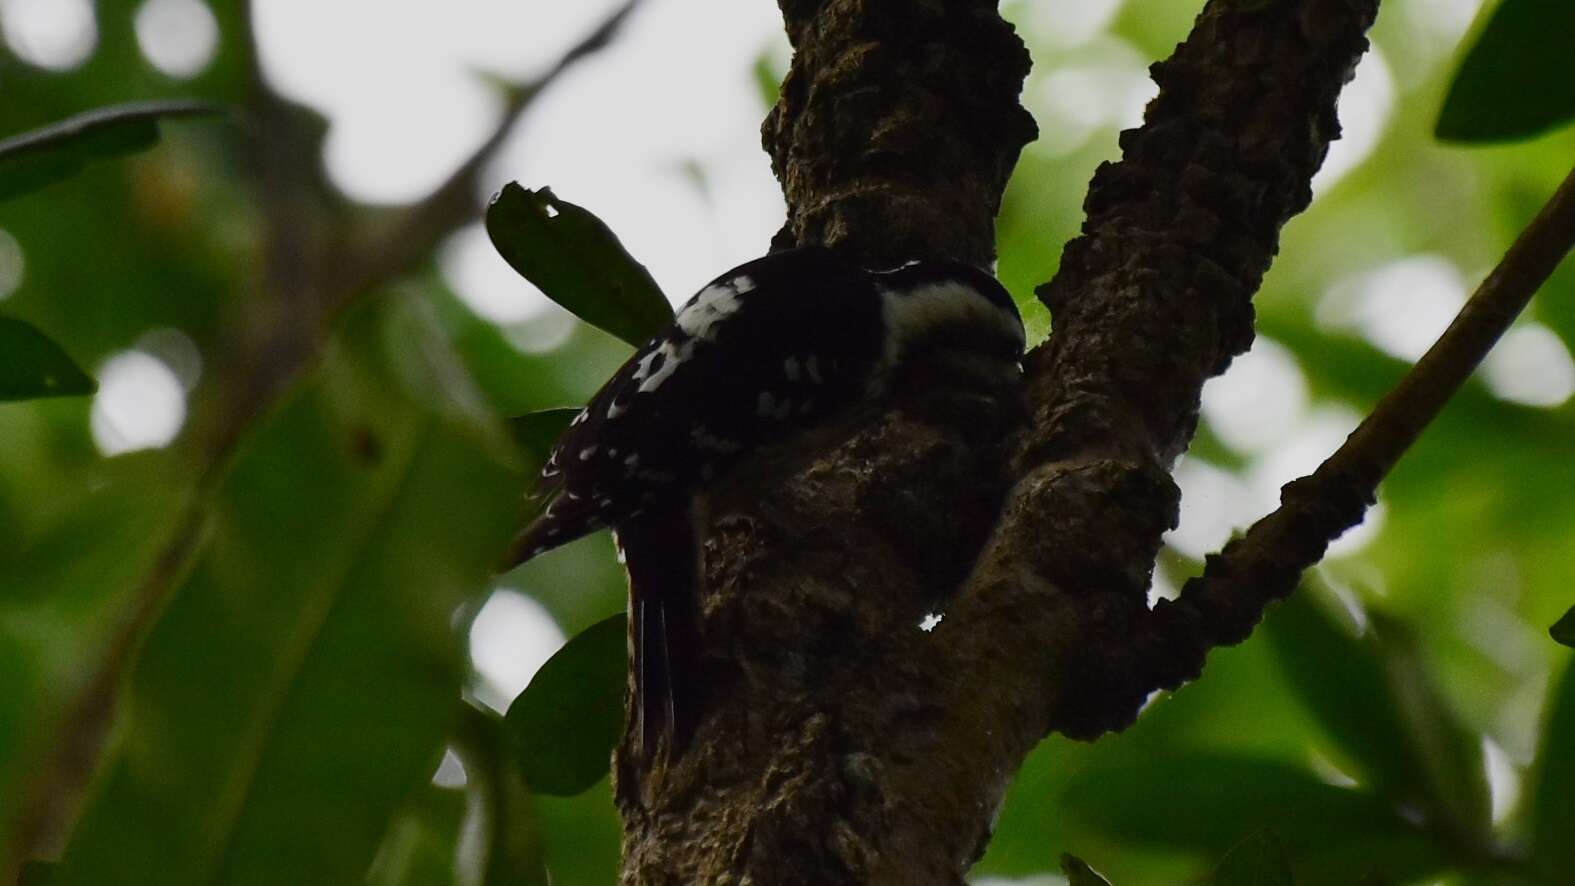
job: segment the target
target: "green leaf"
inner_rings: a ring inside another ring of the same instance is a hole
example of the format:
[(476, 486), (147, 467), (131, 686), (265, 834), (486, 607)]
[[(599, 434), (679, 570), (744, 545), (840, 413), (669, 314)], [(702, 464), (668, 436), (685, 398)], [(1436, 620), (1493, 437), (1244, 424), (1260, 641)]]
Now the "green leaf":
[(1464, 59), (1445, 100), (1435, 131), (1439, 139), (1464, 142), (1490, 142), (1528, 138), (1558, 126), (1575, 117), (1575, 78), (1571, 71), (1571, 38), (1575, 33), (1575, 5), (1565, 0), (1503, 0)]
[(29, 862), (23, 864), (18, 881), (18, 886), (50, 886), (54, 881), (55, 864), (45, 862)]
[(493, 199), (486, 213), (486, 228), (497, 251), (518, 272), (554, 301), (585, 321), (639, 348), (673, 318), (672, 307), (644, 266), (633, 259), (606, 225), (585, 209), (557, 198), (548, 188), (530, 191), (511, 181)]
[(145, 884), (151, 871), (164, 886), (342, 883), (363, 879), (394, 811), (430, 776), (452, 727), (465, 669), (461, 640), (451, 621), (457, 608), (489, 587), (490, 567), (513, 519), (518, 478), (504, 464), (483, 427), (461, 420), (464, 411), (431, 403), (402, 386), (415, 353), (431, 342), (389, 341), (380, 329), (397, 303), (387, 302), (356, 318), (320, 369), (239, 452), (213, 506), (203, 546), (142, 649), (124, 698), (120, 741), (104, 763), (99, 786), (63, 858), (56, 884)]
[(1548, 882), (1562, 882), (1575, 870), (1575, 663), (1571, 663), (1557, 681), (1549, 702), (1537, 763), (1538, 769), (1530, 786), (1531, 834), (1531, 861), (1533, 867), (1549, 876)]
[(1272, 830), (1264, 829), (1253, 833), (1235, 847), (1219, 862), (1211, 882), (1213, 886), (1294, 886), (1294, 880), (1282, 846)]
[(1069, 886), (1111, 886), (1111, 884), (1081, 859), (1069, 853), (1063, 853), (1060, 858), (1060, 866), (1068, 881)]
[(465, 791), (441, 788), (428, 784), (397, 814), (384, 837), (367, 876), (368, 886), (451, 886), (455, 883), (456, 851), (467, 806)]
[(1575, 608), (1572, 608), (1551, 627), (1549, 631), (1551, 638), (1562, 645), (1575, 648)]
[(1451, 863), (1453, 848), (1441, 846), (1425, 828), (1406, 821), (1388, 800), (1323, 782), (1305, 769), (1281, 762), (1236, 755), (1178, 753), (1137, 760), (1126, 758), (1086, 765), (1061, 792), (1062, 815), (1075, 817), (1085, 832), (1152, 850), (1187, 850), (1218, 858), (1248, 835), (1269, 826), (1275, 829), (1308, 882), (1351, 883), (1370, 870), (1382, 869), (1402, 882), (1418, 879)]
[(1417, 647), (1399, 623), (1376, 612), (1369, 612), (1370, 629), (1359, 638), (1335, 621), (1314, 597), (1316, 587), (1308, 584), (1269, 614), (1263, 627), (1286, 678), (1345, 761), (1355, 768), (1357, 779), (1398, 805), (1413, 807), (1444, 828), (1458, 841), (1484, 847), (1490, 840), (1490, 799), (1479, 736), (1463, 725), (1435, 685)]
[(579, 408), (567, 407), (534, 411), (508, 420), (508, 427), (515, 441), (537, 462), (544, 462), (556, 441), (580, 412)]
[(8, 401), (93, 394), (97, 385), (90, 376), (77, 366), (60, 346), (28, 323), (10, 318), (0, 317), (0, 401)]
[(548, 886), (548, 878), (530, 796), (501, 717), (466, 704), (455, 748), (464, 764), (467, 780), (466, 791), (472, 796), (458, 849), (463, 863), (472, 866), (480, 874), (466, 879), (481, 886)]
[(577, 635), (544, 664), (521, 695), (511, 705), (506, 716), (516, 754), (532, 791), (555, 796), (571, 796), (586, 790), (608, 773), (611, 755), (623, 728), (627, 643), (627, 617), (621, 613), (605, 619)]
[(0, 199), (9, 199), (70, 177), (92, 162), (139, 152), (155, 145), (159, 138), (159, 121), (163, 119), (218, 115), (223, 109), (210, 103), (191, 101), (151, 101), (117, 105), (82, 113), (50, 126), (0, 141)]

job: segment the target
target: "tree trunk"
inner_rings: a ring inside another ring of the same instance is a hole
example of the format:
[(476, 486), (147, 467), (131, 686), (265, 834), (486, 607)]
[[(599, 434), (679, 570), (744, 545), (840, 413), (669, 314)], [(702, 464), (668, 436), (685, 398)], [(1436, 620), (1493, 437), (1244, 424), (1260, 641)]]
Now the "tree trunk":
[[(982, 851), (1007, 786), (1029, 751), (1052, 731), (1085, 738), (1129, 723), (1155, 682), (1190, 669), (1184, 643), (1148, 632), (1147, 588), (1161, 534), (1175, 522), (1177, 495), (1168, 470), (1194, 430), (1201, 383), (1251, 343), (1251, 297), (1277, 248), (1279, 226), (1309, 202), (1308, 184), (1337, 130), (1333, 102), (1363, 50), (1377, 0), (1215, 0), (1202, 12), (1191, 38), (1153, 72), (1162, 89), (1141, 129), (1123, 134), (1124, 161), (1101, 168), (1089, 192), (1084, 235), (1067, 247), (1059, 275), (1039, 293), (1054, 312), (1055, 335), (1028, 358), (1025, 390), (980, 390), (921, 370), (884, 403), (870, 404), (802, 442), (753, 458), (708, 497), (704, 621), (709, 707), (689, 749), (675, 765), (652, 765), (638, 781), (619, 765), (625, 884), (958, 884)], [(775, 247), (822, 242), (873, 268), (934, 254), (984, 263), (993, 256), (993, 219), (1013, 163), (1035, 128), (1016, 99), (1029, 66), (1025, 49), (991, 3), (974, 0), (780, 0), (795, 59), (763, 134), (790, 208)], [(928, 632), (919, 623), (937, 610), (946, 618)]]

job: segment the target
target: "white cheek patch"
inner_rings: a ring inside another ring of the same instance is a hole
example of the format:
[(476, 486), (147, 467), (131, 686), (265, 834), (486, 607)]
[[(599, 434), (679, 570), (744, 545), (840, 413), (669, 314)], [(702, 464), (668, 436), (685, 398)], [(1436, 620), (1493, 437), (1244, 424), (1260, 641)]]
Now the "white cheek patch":
[(884, 359), (887, 365), (896, 364), (905, 345), (923, 337), (938, 328), (955, 324), (971, 324), (997, 327), (1008, 336), (1023, 342), (1024, 334), (1020, 320), (991, 302), (970, 286), (952, 280), (926, 285), (907, 292), (881, 289), (883, 319), (887, 332)]
[(691, 336), (709, 341), (714, 340), (719, 331), (719, 323), (739, 309), (741, 303), (737, 295), (754, 289), (754, 282), (745, 276), (706, 287), (697, 295), (692, 303), (683, 308), (676, 317), (676, 324)]

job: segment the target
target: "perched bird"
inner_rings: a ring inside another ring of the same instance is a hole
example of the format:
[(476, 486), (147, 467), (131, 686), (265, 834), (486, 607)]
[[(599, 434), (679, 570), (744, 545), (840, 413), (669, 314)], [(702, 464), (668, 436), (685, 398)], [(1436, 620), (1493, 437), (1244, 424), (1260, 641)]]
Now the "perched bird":
[(704, 688), (698, 607), (702, 568), (692, 509), (693, 495), (754, 449), (785, 440), (853, 403), (883, 395), (903, 362), (917, 353), (958, 352), (968, 360), (1006, 372), (1016, 372), (1026, 340), (1021, 318), (1007, 291), (987, 272), (957, 261), (917, 261), (889, 271), (869, 271), (847, 263), (823, 248), (806, 248), (775, 253), (732, 269), (707, 284), (679, 310), (673, 321), (619, 368), (557, 441), (536, 485), (545, 508), (515, 539), (507, 563), (515, 565), (603, 527), (612, 527), (629, 572), (634, 731), (643, 754), (652, 755), (662, 735), (673, 757), (682, 752), (699, 720)]

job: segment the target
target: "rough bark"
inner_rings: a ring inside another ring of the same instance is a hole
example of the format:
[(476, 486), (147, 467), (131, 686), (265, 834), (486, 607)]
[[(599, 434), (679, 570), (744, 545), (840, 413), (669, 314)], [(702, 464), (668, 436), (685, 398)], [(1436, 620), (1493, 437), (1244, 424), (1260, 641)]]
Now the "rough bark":
[[(1006, 787), (1029, 750), (1052, 731), (1083, 737), (1130, 722), (1148, 689), (1145, 593), (1161, 534), (1175, 519), (1176, 493), (1167, 471), (1193, 431), (1201, 385), (1251, 342), (1251, 297), (1275, 252), (1280, 225), (1308, 202), (1308, 184), (1337, 128), (1333, 102), (1363, 49), (1377, 0), (1214, 0), (1172, 59), (1154, 68), (1161, 89), (1143, 128), (1123, 136), (1124, 161), (1102, 168), (1090, 189), (1084, 235), (1067, 248), (1060, 275), (1040, 293), (1054, 311), (1055, 336), (1029, 358), (1027, 390), (975, 390), (920, 370), (889, 402), (874, 404), (809, 440), (756, 460), (709, 498), (705, 627), (712, 706), (683, 759), (619, 786), (627, 883), (958, 884), (983, 847)], [(990, 4), (976, 0), (782, 0), (796, 59), (764, 135), (790, 206), (778, 245), (824, 242), (875, 266), (933, 253), (981, 261), (992, 255), (992, 219), (1013, 160), (1031, 130), (1016, 99), (1027, 64), (1022, 48)], [(917, 626), (936, 607), (947, 615), (932, 632)]]

